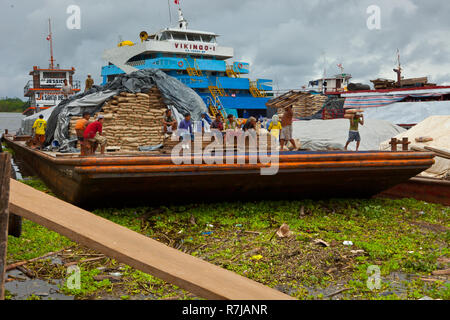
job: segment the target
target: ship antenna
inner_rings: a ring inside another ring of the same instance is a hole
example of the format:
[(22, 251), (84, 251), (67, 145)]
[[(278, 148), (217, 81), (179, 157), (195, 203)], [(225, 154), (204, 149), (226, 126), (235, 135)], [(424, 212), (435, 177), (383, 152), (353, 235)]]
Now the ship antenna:
[(168, 4), (169, 16), (170, 26), (172, 23), (172, 18), (171, 9), (170, 0), (168, 0)]
[(47, 39), (48, 40), (50, 41), (50, 57), (51, 69), (54, 69), (54, 65), (53, 48), (53, 42), (51, 26), (51, 20), (49, 17), (49, 35)]

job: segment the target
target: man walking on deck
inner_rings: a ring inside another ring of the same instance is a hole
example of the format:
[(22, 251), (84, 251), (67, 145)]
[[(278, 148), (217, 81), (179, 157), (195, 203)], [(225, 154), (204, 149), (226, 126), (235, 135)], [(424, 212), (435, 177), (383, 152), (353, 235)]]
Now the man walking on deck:
[(43, 145), (45, 141), (45, 135), (46, 131), (47, 123), (44, 119), (44, 116), (41, 114), (38, 119), (34, 122), (32, 129), (34, 130), (35, 138), (36, 143), (39, 145), (38, 149), (42, 149)]
[(345, 146), (345, 150), (348, 150), (348, 147), (351, 142), (356, 141), (356, 151), (358, 151), (360, 146), (361, 138), (359, 132), (359, 124), (364, 125), (364, 117), (363, 115), (355, 114), (355, 116), (351, 119), (350, 120), (350, 124), (349, 137), (347, 142)]
[(101, 147), (101, 154), (103, 155), (105, 152), (106, 145), (107, 141), (107, 139), (103, 136), (102, 127), (104, 121), (104, 117), (99, 115), (97, 121), (93, 122), (87, 126), (86, 130), (84, 132), (84, 141), (89, 143), (90, 147), (90, 152), (94, 155), (98, 145), (99, 143)]
[(291, 142), (294, 148), (294, 151), (298, 150), (295, 142), (292, 136), (293, 115), (294, 117), (292, 105), (291, 107), (286, 108), (285, 112), (282, 117), (281, 122), (282, 128), (280, 136), (280, 151), (284, 151), (285, 144), (287, 144), (287, 142)]
[(87, 77), (85, 84), (85, 92), (86, 92), (91, 89), (94, 84), (94, 80), (92, 79), (91, 74), (88, 74)]

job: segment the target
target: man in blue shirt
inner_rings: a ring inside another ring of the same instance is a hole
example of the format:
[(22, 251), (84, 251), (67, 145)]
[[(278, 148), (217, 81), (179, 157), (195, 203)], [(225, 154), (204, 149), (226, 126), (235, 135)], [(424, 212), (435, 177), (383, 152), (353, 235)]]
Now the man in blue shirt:
[(191, 120), (191, 115), (188, 113), (187, 112), (184, 116), (185, 119), (180, 122), (179, 126), (180, 136), (184, 138), (182, 139), (185, 140), (190, 134), (192, 140), (193, 138), (193, 128)]
[(191, 119), (191, 115), (188, 113), (184, 115), (184, 117), (185, 119), (181, 121), (179, 125), (179, 129), (183, 129), (188, 131), (192, 134), (193, 131)]

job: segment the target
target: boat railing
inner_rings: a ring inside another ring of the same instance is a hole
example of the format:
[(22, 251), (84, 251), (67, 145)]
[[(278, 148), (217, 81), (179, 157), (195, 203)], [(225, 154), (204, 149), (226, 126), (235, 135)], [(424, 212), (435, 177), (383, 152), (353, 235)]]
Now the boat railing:
[(127, 64), (127, 65), (135, 67), (145, 65), (146, 61), (144, 60), (139, 60), (137, 61), (133, 61), (125, 63)]
[[(33, 84), (33, 80), (29, 80), (25, 86), (24, 89), (24, 95), (26, 95), (29, 91), (31, 89), (38, 89), (40, 88), (35, 88)], [(81, 89), (81, 81), (79, 80), (72, 80), (72, 89), (79, 90)], [(51, 89), (59, 90), (62, 88), (58, 87), (52, 86)], [(43, 87), (41, 88), (47, 89), (50, 87)]]
[(189, 77), (185, 77), (183, 78), (179, 78), (180, 81), (184, 84), (188, 86), (191, 85), (202, 83), (204, 82), (204, 79), (201, 77), (194, 77), (196, 78)]
[(81, 89), (81, 82), (78, 80), (73, 80), (72, 83), (72, 89)]
[(33, 80), (29, 80), (24, 88), (24, 95), (26, 95), (31, 87), (32, 87), (33, 83)]

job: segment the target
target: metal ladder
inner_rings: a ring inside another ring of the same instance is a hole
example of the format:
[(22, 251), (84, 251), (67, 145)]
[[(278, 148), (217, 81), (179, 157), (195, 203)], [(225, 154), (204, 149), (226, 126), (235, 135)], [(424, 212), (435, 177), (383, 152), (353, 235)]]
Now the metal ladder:
[(249, 81), (250, 86), (249, 90), (253, 97), (261, 98), (266, 97), (267, 97), (267, 95), (265, 91), (259, 88), (258, 87), (258, 81)]
[(216, 117), (217, 114), (219, 114), (223, 117), (224, 121), (227, 117), (227, 114), (224, 107), (223, 108), (222, 102), (221, 102), (219, 97), (216, 96), (215, 98), (208, 97), (208, 108), (210, 112), (213, 117)]
[[(197, 59), (194, 59), (193, 64), (193, 66), (190, 64), (188, 59), (185, 59), (187, 67), (186, 66), (186, 71), (187, 71), (189, 76), (192, 77), (202, 77), (203, 75), (202, 71), (201, 70), (198, 66)], [(196, 80), (194, 79), (193, 79), (194, 81)]]
[(228, 77), (233, 78), (233, 77), (236, 78), (240, 78), (240, 77), (239, 73), (236, 72), (234, 68), (234, 65), (227, 65), (226, 68), (226, 73)]

